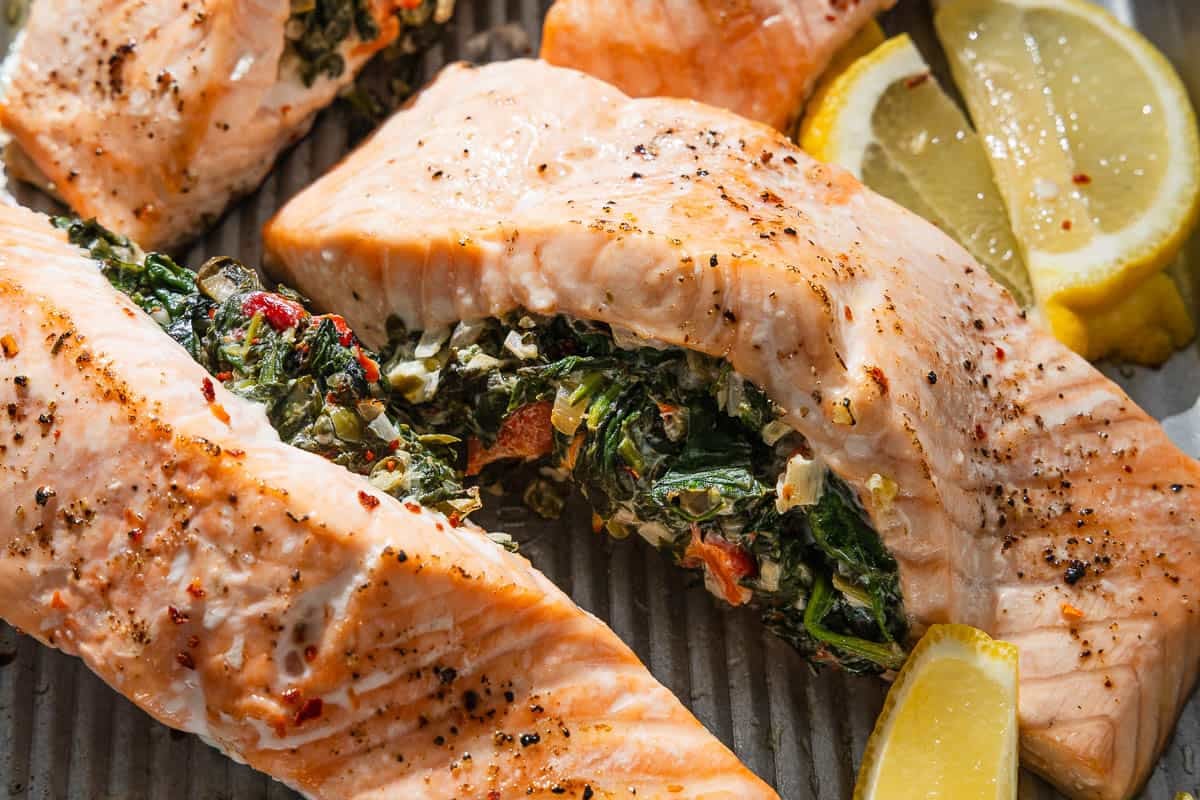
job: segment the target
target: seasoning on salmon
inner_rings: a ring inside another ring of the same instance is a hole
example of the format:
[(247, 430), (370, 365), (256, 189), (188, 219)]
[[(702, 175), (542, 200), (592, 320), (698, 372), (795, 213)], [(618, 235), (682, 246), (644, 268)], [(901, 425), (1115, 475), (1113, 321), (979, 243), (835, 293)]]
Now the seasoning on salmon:
[[(1199, 498), (1170, 486), (1197, 484), (1200, 470), (1119, 388), (1037, 328), (973, 259), (935, 227), (874, 194), (835, 167), (820, 166), (776, 132), (709, 106), (666, 98), (630, 99), (600, 81), (538, 62), (516, 60), (474, 69), (452, 67), (328, 175), (291, 200), (267, 228), (266, 247), (281, 276), (323, 306), (340, 310), (368, 346), (383, 346), (391, 316), (415, 333), (527, 310), (634, 331), (641, 341), (721, 359), (783, 411), (782, 418), (861, 505), (882, 549), (896, 562), (904, 611), (916, 628), (944, 620), (972, 624), (1021, 648), (1020, 722), (1023, 761), (1073, 797), (1108, 800), (1132, 795), (1148, 776), (1195, 681), (1200, 654)], [(833, 641), (840, 634), (819, 618), (843, 591), (831, 576), (813, 582), (813, 627)], [(429, 169), (457, 162), (469, 138), (471, 170), (428, 181)], [(886, 394), (866, 369), (873, 365), (887, 374)], [(1063, 615), (1063, 602), (1086, 612), (1082, 620)], [(839, 510), (830, 520), (855, 524)]]
[(836, 51), (878, 12), (892, 6), (895, 0), (734, 0), (557, 0), (548, 12), (543, 27), (541, 57), (552, 64), (581, 70), (614, 84), (632, 97), (661, 96), (690, 98), (728, 109), (786, 132), (793, 128), (809, 91)]
[(14, 140), (7, 148), (8, 175), (36, 184), (56, 195), (82, 217), (94, 217), (151, 248), (175, 247), (213, 222), (232, 199), (253, 189), (269, 171), (278, 153), (306, 134), (316, 115), (344, 89), (370, 57), (402, 36), (410, 38), (410, 52), (425, 38), (414, 34), (446, 20), (453, 3), (436, 0), (323, 0), (319, 3), (282, 0), (236, 0), (202, 3), (167, 0), (118, 0), (104, 4), (41, 0), (30, 5), (28, 18), (8, 57), (4, 95), (0, 102), (0, 125)]

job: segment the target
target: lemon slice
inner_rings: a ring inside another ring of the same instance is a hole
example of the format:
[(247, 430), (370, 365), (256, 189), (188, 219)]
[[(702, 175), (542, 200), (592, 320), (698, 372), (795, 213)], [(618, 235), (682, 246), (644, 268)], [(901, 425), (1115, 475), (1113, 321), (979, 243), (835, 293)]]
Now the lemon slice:
[(982, 146), (962, 112), (933, 79), (929, 68), (909, 38), (904, 35), (888, 40), (820, 87), (801, 126), (800, 145), (816, 158), (843, 166), (872, 188), (934, 223), (966, 247), (1024, 306), (1032, 303), (1032, 293), (1020, 252), (1009, 225), (1004, 203), (992, 180), (991, 169)]
[(1023, 254), (1037, 299), (1059, 337), (1091, 356), (1094, 348), (1071, 338), (1088, 325), (1076, 317), (1114, 305), (1172, 259), (1195, 224), (1200, 195), (1200, 146), (1195, 117), (1183, 84), (1170, 64), (1147, 40), (1086, 0), (956, 0), (939, 5), (934, 22), (955, 78), (982, 138)]
[(855, 800), (936, 800), (959, 798), (1010, 800), (1016, 796), (1018, 757), (1017, 693), (1018, 657), (1016, 646), (993, 640), (977, 629), (961, 625), (935, 625), (922, 637), (892, 687), (868, 743), (853, 796)]

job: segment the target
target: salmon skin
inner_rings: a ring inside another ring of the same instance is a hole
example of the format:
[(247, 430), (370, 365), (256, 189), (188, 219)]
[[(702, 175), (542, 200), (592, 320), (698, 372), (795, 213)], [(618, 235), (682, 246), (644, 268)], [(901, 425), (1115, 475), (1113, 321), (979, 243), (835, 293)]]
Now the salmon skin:
[(694, 99), (723, 107), (786, 132), (793, 131), (803, 102), (836, 51), (878, 12), (891, 7), (896, 0), (685, 0), (556, 0), (545, 19), (540, 57), (553, 64), (578, 69), (614, 84), (633, 97), (666, 96)]
[(534, 61), (518, 61), (478, 68), (452, 66), (342, 164), (285, 206), (265, 231), (268, 252), (281, 275), (320, 304), (340, 310), (370, 344), (382, 342), (389, 314), (416, 330), (523, 309), (617, 324), (639, 336), (721, 357), (786, 411), (785, 418), (858, 496), (899, 568), (903, 602), (915, 632), (936, 622), (964, 622), (1019, 645), (1021, 742), (1024, 762), (1074, 798), (1128, 798), (1140, 786), (1163, 748), (1197, 674), (1197, 511), (1200, 471), (1120, 389), (1029, 321), (1010, 297), (964, 250), (930, 224), (870, 191), (840, 169), (819, 164), (767, 127), (692, 101), (629, 98), (594, 78)]
[(0, 456), (0, 616), (47, 644), (78, 656), (102, 678), (163, 723), (201, 735), (214, 746), (315, 798), (625, 798), (633, 786), (639, 797), (777, 798), (693, 718), (607, 627), (580, 609), (522, 558), (508, 553), (473, 525), (451, 526), (445, 516), (385, 495), (357, 475), (280, 441), (258, 405), (236, 397), (215, 381), (38, 214), (6, 206), (0, 208), (0, 402), (5, 411)]
[[(153, 249), (177, 246), (214, 221), (232, 198), (253, 189), (267, 173), (278, 153), (308, 132), (317, 111), (328, 105), (370, 56), (402, 35), (405, 19), (431, 18), (436, 0), (423, 0), (402, 19), (396, 9), (414, 7), (412, 2), (344, 0), (319, 5), (363, 8), (371, 20), (312, 22), (314, 41), (336, 29), (345, 38), (334, 51), (303, 50), (305, 39), (289, 40), (290, 28), (304, 28), (304, 17), (292, 13), (290, 0), (213, 0), (185, 3), (169, 0), (41, 0), (30, 7), (29, 17), (5, 64), (7, 87), (0, 105), (0, 124), (13, 138), (9, 169), (51, 191), (84, 217), (93, 217)], [(310, 61), (296, 57), (302, 49)]]

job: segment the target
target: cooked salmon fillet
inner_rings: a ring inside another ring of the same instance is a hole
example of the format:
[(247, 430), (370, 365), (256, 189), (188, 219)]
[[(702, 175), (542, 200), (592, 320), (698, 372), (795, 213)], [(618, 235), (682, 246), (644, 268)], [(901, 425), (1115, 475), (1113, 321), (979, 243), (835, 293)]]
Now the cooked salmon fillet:
[(543, 25), (541, 57), (552, 64), (579, 69), (616, 85), (631, 96), (668, 96), (694, 99), (721, 106), (789, 133), (794, 126), (805, 98), (835, 52), (878, 12), (891, 7), (896, 0), (556, 0)]
[(638, 797), (773, 798), (777, 797), (697, 722), (606, 626), (577, 607), (521, 557), (507, 553), (470, 524), (454, 528), (444, 516), (378, 492), (361, 477), (280, 441), (259, 406), (238, 398), (216, 382), (38, 214), (0, 206), (0, 404), (7, 408), (0, 451), (0, 616), (43, 642), (80, 657), (107, 682), (167, 725), (199, 734), (215, 746), (315, 798), (625, 798), (635, 788)]
[(258, 185), (278, 153), (306, 133), (318, 111), (328, 104), (370, 56), (399, 36), (401, 25), (392, 11), (414, 3), (378, 0), (372, 4), (380, 34), (370, 41), (348, 38), (341, 51), (345, 66), (338, 78), (321, 75), (309, 88), (285, 62), (285, 28), (292, 10), (289, 0), (104, 0), (39, 0), (30, 7), (29, 18), (6, 67), (8, 85), (0, 105), (0, 125), (14, 137), (22, 175), (48, 187), (83, 217), (95, 217), (152, 249), (177, 245), (212, 222), (232, 198)]
[[(615, 323), (641, 336), (723, 357), (787, 411), (785, 418), (858, 494), (899, 567), (904, 604), (917, 632), (932, 622), (972, 624), (1020, 647), (1020, 710), (1023, 761), (1074, 798), (1127, 798), (1144, 781), (1197, 677), (1200, 471), (1118, 387), (1037, 327), (970, 256), (935, 227), (866, 189), (844, 171), (814, 162), (772, 129), (702, 104), (670, 99), (628, 99), (614, 88), (577, 72), (523, 60), (476, 69), (455, 65), (336, 169), (291, 201), (268, 226), (265, 244), (284, 278), (348, 318), (369, 341), (380, 342), (390, 313), (417, 328), (523, 309)], [(866, 490), (882, 477), (896, 482), (898, 496)]]

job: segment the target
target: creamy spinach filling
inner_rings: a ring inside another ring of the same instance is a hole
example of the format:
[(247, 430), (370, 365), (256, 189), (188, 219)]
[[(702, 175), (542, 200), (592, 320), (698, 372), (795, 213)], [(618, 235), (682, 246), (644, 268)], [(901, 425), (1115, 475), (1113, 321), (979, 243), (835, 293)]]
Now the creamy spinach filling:
[(403, 500), (413, 500), (458, 520), (480, 507), (477, 487), (466, 487), (454, 465), (453, 437), (421, 433), (387, 411), (388, 387), (381, 381), (377, 360), (361, 345), (340, 316), (309, 314), (300, 296), (290, 291), (265, 292), (255, 272), (230, 258), (211, 259), (196, 274), (159, 253), (143, 254), (124, 237), (117, 236), (93, 222), (56, 217), (55, 224), (67, 231), (70, 241), (90, 251), (113, 286), (130, 297), (210, 373), (234, 393), (264, 405), (269, 420), (284, 442), (322, 456), (366, 477), (380, 489)]
[(781, 409), (719, 359), (638, 339), (601, 323), (520, 313), (419, 333), (391, 325), (392, 341), (381, 356), (366, 350), (337, 315), (312, 315), (293, 291), (266, 292), (253, 271), (231, 259), (212, 259), (195, 274), (160, 254), (147, 254), (92, 222), (58, 219), (72, 242), (89, 250), (113, 285), (131, 298), (229, 390), (261, 404), (284, 441), (343, 465), (399, 499), (421, 502), (459, 520), (480, 506), (478, 482), (512, 459), (536, 460), (545, 467), (525, 491), (525, 500), (544, 517), (560, 512), (569, 486), (578, 487), (593, 508), (596, 527), (616, 538), (640, 535), (682, 567), (697, 571), (711, 592), (733, 605), (752, 604), (761, 610), (766, 625), (815, 663), (836, 664), (855, 673), (897, 669), (904, 660), (905, 623), (896, 567), (849, 488), (828, 472), (803, 437), (782, 421)]
[(761, 608), (766, 625), (815, 662), (833, 662), (853, 671), (893, 670), (903, 662), (905, 625), (896, 568), (849, 488), (830, 474), (802, 436), (782, 421), (782, 410), (723, 361), (691, 351), (656, 345), (601, 323), (517, 313), (498, 319), (460, 323), (452, 329), (411, 334), (393, 322), (391, 342), (384, 355), (383, 374), (393, 393), (388, 404), (418, 428), (451, 434), (462, 442), (459, 462), (469, 475), (487, 470), (487, 464), (516, 457), (539, 458), (550, 468), (526, 490), (526, 500), (547, 517), (562, 507), (560, 482), (580, 489), (594, 509), (594, 525), (617, 538), (640, 535), (683, 567), (700, 570), (711, 593), (734, 605), (751, 603)]

